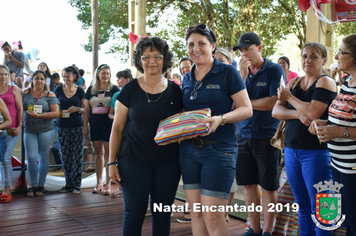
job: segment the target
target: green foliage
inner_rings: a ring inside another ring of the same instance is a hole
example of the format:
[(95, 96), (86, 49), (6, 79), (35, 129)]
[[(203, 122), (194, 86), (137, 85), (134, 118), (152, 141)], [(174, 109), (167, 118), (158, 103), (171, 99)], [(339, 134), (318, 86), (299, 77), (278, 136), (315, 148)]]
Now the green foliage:
[[(167, 40), (175, 53), (177, 60), (186, 54), (184, 34), (185, 29), (194, 24), (206, 24), (214, 31), (217, 36), (217, 47), (230, 47), (237, 44), (239, 36), (248, 31), (253, 31), (260, 35), (263, 45), (263, 56), (268, 58), (271, 57), (277, 48), (277, 42), (285, 38), (285, 36), (293, 32), (299, 40), (299, 47), (301, 48), (305, 41), (306, 24), (305, 15), (299, 8), (298, 1), (294, 0), (176, 0), (148, 0), (147, 5), (147, 34), (153, 34), (161, 37)], [(128, 0), (98, 0), (99, 24), (99, 45), (109, 41), (114, 43), (109, 52), (119, 51), (123, 54), (128, 52)], [(77, 19), (82, 23), (84, 30), (91, 27), (91, 0), (69, 0), (69, 4), (78, 9)], [(87, 45), (83, 45), (86, 50), (91, 50), (91, 37), (89, 37)]]
[[(98, 0), (98, 12), (99, 46), (111, 40), (114, 42), (109, 52), (114, 52), (119, 51), (123, 53), (128, 53), (128, 41), (127, 43), (128, 35), (128, 1), (120, 0), (121, 1), (113, 0)], [(91, 10), (91, 0), (69, 0), (70, 5), (78, 9), (77, 19), (82, 23), (82, 29), (89, 29), (92, 27)], [(82, 45), (85, 50), (90, 51), (92, 50), (92, 35), (89, 35), (87, 44)]]
[(334, 29), (336, 34), (339, 35), (348, 35), (355, 34), (356, 22), (345, 22), (343, 23), (339, 23), (335, 24)]

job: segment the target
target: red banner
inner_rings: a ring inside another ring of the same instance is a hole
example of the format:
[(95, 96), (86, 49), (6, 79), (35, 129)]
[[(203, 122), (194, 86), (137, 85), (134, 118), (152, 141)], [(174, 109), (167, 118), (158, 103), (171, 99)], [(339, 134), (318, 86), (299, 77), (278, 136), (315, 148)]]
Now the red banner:
[[(306, 11), (311, 7), (312, 7), (316, 14), (317, 18), (330, 24), (333, 24), (339, 22), (345, 22), (356, 21), (356, 0), (331, 0), (331, 4), (328, 0), (299, 0), (299, 5), (302, 11)], [(326, 17), (322, 11), (321, 10), (320, 5), (323, 4), (327, 4), (330, 8), (331, 6), (331, 17)]]
[(332, 20), (335, 21), (343, 22), (356, 21), (356, 16), (355, 12), (356, 8), (356, 0), (332, 0)]

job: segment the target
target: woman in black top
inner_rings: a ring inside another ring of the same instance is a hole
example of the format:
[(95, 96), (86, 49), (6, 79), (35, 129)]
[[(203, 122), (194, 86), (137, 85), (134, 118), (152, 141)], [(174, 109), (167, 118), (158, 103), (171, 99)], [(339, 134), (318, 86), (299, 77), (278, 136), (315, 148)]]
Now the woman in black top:
[(82, 168), (83, 156), (83, 134), (82, 136), (83, 120), (81, 114), (82, 109), (84, 109), (84, 90), (76, 85), (75, 84), (80, 77), (77, 68), (70, 66), (64, 68), (62, 72), (64, 83), (57, 87), (54, 92), (60, 103), (61, 116), (58, 122), (58, 136), (60, 144), (60, 147), (66, 183), (64, 187), (59, 192), (72, 192), (77, 194), (81, 193)]
[(322, 181), (331, 180), (330, 155), (325, 144), (321, 143), (316, 136), (309, 133), (308, 129), (313, 119), (327, 118), (328, 114), (328, 107), (336, 96), (336, 85), (334, 80), (322, 73), (322, 68), (325, 64), (327, 60), (327, 50), (321, 43), (309, 42), (303, 47), (301, 60), (303, 69), (305, 73), (305, 77), (292, 79), (285, 89), (282, 85), (278, 90), (278, 100), (273, 109), (272, 116), (281, 120), (288, 120), (285, 131), (284, 151), (285, 155), (285, 167), (289, 183), (295, 199), (299, 206), (299, 217), (300, 235), (318, 235), (330, 235), (330, 231), (323, 230), (316, 226), (311, 217), (316, 211), (316, 189), (312, 186)]
[(110, 103), (113, 95), (120, 90), (119, 88), (111, 83), (111, 71), (109, 65), (103, 64), (97, 68), (95, 75), (95, 83), (87, 89), (85, 96), (85, 107), (83, 123), (83, 133), (89, 141), (88, 134), (88, 120), (90, 124), (90, 139), (94, 145), (96, 156), (96, 167), (97, 183), (91, 193), (104, 193), (104, 195), (110, 195), (111, 189), (111, 183), (107, 167), (106, 170), (106, 186), (103, 190), (103, 182), (102, 178), (104, 165), (107, 162), (109, 154), (109, 140), (113, 121), (108, 116), (110, 108)]
[[(124, 211), (123, 236), (136, 236), (141, 235), (143, 221), (146, 213), (149, 195), (152, 214), (152, 235), (169, 235), (170, 229), (170, 218), (171, 212), (162, 212), (162, 208), (157, 210), (155, 206), (169, 206), (173, 204), (180, 176), (178, 157), (179, 145), (175, 143), (164, 146), (158, 146), (154, 140), (158, 125), (161, 120), (179, 112), (183, 108), (181, 91), (178, 85), (162, 76), (164, 72), (173, 65), (173, 55), (168, 46), (167, 42), (157, 37), (146, 37), (139, 40), (133, 55), (134, 65), (144, 75), (131, 81), (123, 87), (117, 98), (114, 122), (110, 139), (110, 157), (109, 161), (110, 175), (114, 182), (122, 186), (125, 207)], [(118, 160), (118, 169), (115, 164)]]

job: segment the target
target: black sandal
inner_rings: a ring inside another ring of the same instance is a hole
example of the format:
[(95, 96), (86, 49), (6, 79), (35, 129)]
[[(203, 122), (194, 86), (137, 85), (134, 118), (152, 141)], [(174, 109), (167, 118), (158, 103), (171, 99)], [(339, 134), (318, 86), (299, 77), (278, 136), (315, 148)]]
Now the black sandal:
[(27, 197), (29, 197), (34, 198), (36, 195), (36, 188), (35, 187), (31, 187), (28, 191), (27, 193)]
[(37, 187), (36, 194), (36, 196), (43, 196), (45, 192), (45, 191), (44, 187)]

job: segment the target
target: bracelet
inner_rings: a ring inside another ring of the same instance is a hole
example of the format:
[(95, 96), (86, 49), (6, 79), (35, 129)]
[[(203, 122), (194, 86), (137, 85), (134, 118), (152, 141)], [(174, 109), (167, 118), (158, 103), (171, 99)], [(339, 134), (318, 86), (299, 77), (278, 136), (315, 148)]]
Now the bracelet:
[(117, 163), (116, 161), (108, 163), (107, 162), (107, 166), (114, 165), (118, 164)]
[(220, 115), (222, 118), (222, 124), (221, 122), (220, 126), (224, 126), (226, 122), (226, 120), (225, 116), (220, 114)]

